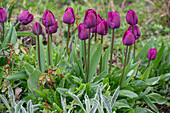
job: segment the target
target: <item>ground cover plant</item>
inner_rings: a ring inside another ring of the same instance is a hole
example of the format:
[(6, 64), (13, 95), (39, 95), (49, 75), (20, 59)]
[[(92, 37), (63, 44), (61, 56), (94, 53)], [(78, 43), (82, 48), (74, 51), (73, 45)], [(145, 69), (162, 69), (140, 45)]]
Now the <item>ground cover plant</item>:
[(1, 30), (0, 51), (0, 112), (5, 113), (86, 113), (160, 113), (170, 113), (169, 102), (169, 89), (170, 67), (170, 37), (169, 33), (170, 29), (169, 25), (170, 21), (169, 10), (170, 2), (165, 0), (136, 1), (128, 0), (118, 1), (114, 0), (98, 1), (89, 0), (85, 1), (64, 1), (50, 1), (42, 0), (38, 1), (18, 0), (7, 0), (1, 2), (0, 15)]

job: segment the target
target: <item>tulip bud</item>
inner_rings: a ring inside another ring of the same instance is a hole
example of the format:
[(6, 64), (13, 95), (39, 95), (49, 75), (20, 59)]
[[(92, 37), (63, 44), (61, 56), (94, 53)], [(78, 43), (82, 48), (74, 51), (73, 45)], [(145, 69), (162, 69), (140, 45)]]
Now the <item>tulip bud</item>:
[(156, 58), (157, 54), (157, 50), (155, 48), (151, 48), (148, 52), (147, 56), (149, 60), (154, 60)]
[(129, 10), (127, 13), (126, 18), (126, 22), (127, 20), (128, 24), (133, 25), (137, 24), (138, 22), (137, 14), (132, 10)]
[[(141, 34), (141, 33), (138, 26), (137, 25), (133, 25), (133, 34), (135, 38), (135, 40), (139, 39)], [(128, 29), (128, 30), (132, 31), (132, 25), (130, 25)]]
[[(55, 23), (53, 26), (49, 27), (49, 34), (51, 34), (56, 33), (58, 28), (58, 24), (56, 20)], [(46, 33), (48, 33), (48, 28), (46, 26), (45, 31), (46, 29)]]
[(67, 24), (73, 24), (75, 21), (75, 16), (73, 8), (69, 7), (66, 7), (68, 8), (66, 9), (64, 14), (63, 17), (63, 22)]
[(97, 33), (101, 35), (106, 35), (108, 31), (107, 20), (106, 22), (104, 18), (97, 26)]
[(107, 23), (108, 21), (108, 26), (112, 29), (119, 28), (120, 26), (121, 21), (119, 13), (116, 11), (112, 12), (114, 11), (110, 11), (109, 13), (108, 11), (108, 18)]
[[(98, 13), (97, 16), (97, 25), (102, 21), (102, 19)], [(95, 27), (91, 28), (91, 32), (93, 33), (97, 33), (97, 26)]]
[(33, 34), (38, 35), (40, 35), (42, 32), (42, 28), (39, 22), (35, 22), (32, 27), (32, 30)]
[(125, 31), (123, 37), (122, 41), (123, 39), (123, 44), (126, 45), (133, 45), (135, 41), (135, 40), (134, 36), (132, 32), (128, 30), (129, 31)]
[(2, 23), (6, 22), (7, 18), (7, 13), (5, 9), (1, 8), (0, 9), (0, 23)]
[(43, 15), (42, 18), (42, 22), (45, 27), (49, 27), (54, 25), (55, 23), (55, 18), (53, 14), (50, 10), (46, 10)]
[(97, 24), (97, 16), (96, 12), (92, 9), (88, 9), (85, 13), (84, 22), (83, 20), (84, 24), (84, 27), (88, 28), (92, 28), (96, 26)]
[[(140, 56), (139, 59), (136, 61), (138, 62), (141, 61)], [(141, 67), (141, 62), (140, 62), (139, 67)]]
[(89, 38), (89, 29), (84, 27), (84, 26), (81, 22), (78, 27), (78, 35), (81, 40), (84, 40)]
[(30, 23), (34, 18), (32, 14), (28, 12), (30, 11), (26, 10), (25, 11), (21, 13), (18, 17), (18, 20), (24, 25), (26, 25)]

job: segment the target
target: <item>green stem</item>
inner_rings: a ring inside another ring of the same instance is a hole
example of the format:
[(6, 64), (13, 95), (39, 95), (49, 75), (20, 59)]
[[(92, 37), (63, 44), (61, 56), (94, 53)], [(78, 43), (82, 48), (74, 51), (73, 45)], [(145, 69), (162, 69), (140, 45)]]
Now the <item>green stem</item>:
[(135, 75), (134, 80), (136, 80), (137, 72), (138, 74), (139, 67), (138, 67)]
[(41, 68), (40, 55), (40, 48), (39, 39), (39, 35), (37, 35), (38, 47), (38, 57), (39, 67), (40, 71), (42, 71)]
[(134, 48), (133, 59), (135, 59), (135, 41), (134, 44)]
[(124, 65), (123, 70), (120, 83), (120, 88), (124, 77), (125, 68), (126, 60), (126, 59), (128, 48), (128, 47), (127, 45), (125, 54)]
[(97, 39), (97, 33), (95, 33), (95, 43)]
[(68, 28), (67, 37), (67, 41), (66, 50), (69, 56), (68, 48), (69, 42), (69, 40), (70, 28), (70, 24), (68, 24)]
[(113, 51), (114, 39), (114, 30), (113, 28), (112, 35), (111, 47), (110, 58), (110, 62), (109, 69), (108, 73), (110, 73), (112, 64), (112, 57)]
[(89, 33), (88, 46), (88, 58), (87, 71), (86, 82), (88, 83), (89, 74), (90, 64), (90, 27), (89, 29)]
[[(101, 53), (100, 64), (100, 74), (102, 71), (102, 55)], [(101, 35), (101, 44), (103, 44), (103, 35)]]
[(146, 71), (150, 64), (150, 60), (151, 61), (150, 59), (145, 70)]
[(4, 40), (5, 29), (4, 26), (4, 23), (2, 23), (3, 30), (2, 39), (2, 44)]
[(84, 40), (84, 44), (85, 56), (85, 63), (86, 61), (86, 40)]
[(49, 37), (50, 39), (49, 34), (50, 36), (49, 31), (49, 26), (48, 28), (48, 57), (49, 67), (51, 65), (50, 54), (50, 40)]
[(130, 44), (128, 52), (128, 56), (126, 64), (126, 66), (129, 62), (130, 56), (130, 52), (132, 47)]

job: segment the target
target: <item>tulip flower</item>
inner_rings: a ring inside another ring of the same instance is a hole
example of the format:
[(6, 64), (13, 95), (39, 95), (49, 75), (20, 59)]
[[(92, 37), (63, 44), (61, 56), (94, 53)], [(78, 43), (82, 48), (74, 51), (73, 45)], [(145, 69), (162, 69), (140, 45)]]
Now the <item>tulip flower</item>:
[(148, 52), (147, 56), (149, 60), (154, 60), (157, 56), (157, 50), (155, 48), (151, 48)]
[(40, 23), (39, 22), (35, 22), (32, 27), (32, 31), (34, 35), (35, 34), (37, 36), (37, 40), (35, 41), (37, 41), (36, 45), (38, 48), (38, 57), (37, 60), (38, 58), (38, 63), (40, 71), (42, 71), (41, 67), (40, 56), (40, 47), (39, 40), (39, 36), (42, 32), (42, 28)]
[(33, 21), (34, 18), (32, 14), (28, 12), (30, 11), (26, 10), (25, 11), (21, 13), (18, 17), (18, 20), (24, 25), (26, 25)]
[(112, 63), (112, 55), (113, 51), (114, 39), (114, 29), (121, 27), (120, 26), (121, 21), (119, 13), (116, 11), (109, 11), (108, 14), (107, 18), (108, 17), (107, 19), (108, 27), (112, 29), (113, 29), (112, 34), (111, 48), (110, 57), (110, 63), (108, 72), (110, 72)]
[(42, 18), (42, 22), (45, 27), (49, 27), (54, 25), (55, 23), (55, 18), (53, 14), (50, 10), (46, 10), (43, 14)]
[(106, 35), (108, 31), (107, 22), (107, 20), (106, 22), (104, 18), (97, 26), (97, 33), (101, 35)]
[(128, 30), (132, 31), (133, 34), (135, 38), (135, 40), (139, 39), (141, 35), (141, 33), (138, 26), (137, 25), (133, 25), (133, 32), (132, 29), (132, 25), (130, 25), (128, 29)]
[(88, 83), (89, 72), (90, 66), (90, 33), (91, 29), (90, 28), (92, 28), (96, 26), (97, 24), (97, 16), (96, 12), (92, 9), (88, 9), (85, 13), (84, 20), (83, 19), (84, 26), (85, 28), (89, 28), (89, 34), (88, 47), (88, 58), (87, 71), (86, 82)]
[[(49, 33), (50, 35), (57, 32), (58, 26), (58, 24), (56, 20), (54, 25), (49, 27)], [(48, 28), (46, 26), (45, 31), (46, 29), (46, 33), (48, 33)]]
[(0, 23), (2, 23), (3, 32), (2, 37), (2, 43), (4, 40), (5, 29), (4, 22), (8, 21), (7, 20), (7, 13), (5, 9), (1, 8), (0, 9)]
[(85, 40), (89, 38), (89, 29), (84, 27), (84, 26), (81, 22), (77, 28), (78, 28), (78, 35), (81, 40), (84, 40), (84, 44), (85, 54), (85, 62), (87, 62), (86, 59), (86, 41)]
[(108, 11), (108, 18), (107, 23), (108, 21), (108, 26), (112, 29), (119, 28), (120, 26), (121, 21), (120, 20), (120, 16), (118, 12), (116, 11), (112, 12), (114, 11), (110, 11), (109, 13)]
[[(126, 45), (126, 50), (125, 54), (124, 63), (123, 70), (120, 83), (120, 88), (122, 83), (122, 82), (124, 79), (123, 80), (124, 76), (125, 68), (126, 64), (126, 60), (128, 48), (128, 46), (133, 45), (135, 40), (134, 36), (132, 32), (133, 31), (128, 31), (130, 30), (126, 31), (125, 30), (122, 40), (124, 45)], [(130, 52), (130, 51), (129, 50), (129, 52)]]
[(149, 65), (152, 59), (153, 61), (157, 56), (157, 50), (155, 48), (151, 48), (148, 52), (147, 56), (149, 60), (149, 61), (146, 67), (145, 72), (149, 66)]
[(123, 44), (128, 46), (129, 45), (133, 45), (135, 41), (135, 40), (134, 36), (132, 32), (128, 30), (129, 31), (125, 31), (122, 39), (123, 43)]
[(132, 10), (129, 10), (127, 13), (126, 18), (126, 22), (127, 20), (128, 24), (132, 25), (136, 25), (138, 22), (137, 14)]
[(100, 14), (97, 14), (97, 23), (96, 27), (91, 28), (91, 32), (94, 33), (95, 33), (95, 42), (97, 39), (97, 25), (101, 22), (102, 18), (101, 19)]
[(42, 32), (42, 28), (39, 22), (35, 22), (32, 27), (32, 30), (33, 34), (38, 35), (40, 35)]
[(73, 8), (69, 7), (67, 7), (63, 16), (63, 22), (67, 24), (68, 24), (68, 28), (67, 37), (67, 41), (66, 50), (69, 55), (68, 48), (69, 40), (70, 28), (70, 24), (73, 24), (75, 21), (75, 16)]
[(78, 30), (78, 35), (81, 40), (85, 40), (89, 38), (89, 29), (84, 27), (85, 26), (81, 23), (82, 24), (79, 24), (78, 28), (77, 26)]
[(67, 7), (63, 16), (63, 22), (67, 24), (73, 24), (75, 21), (75, 16), (73, 8), (69, 7)]
[(87, 28), (92, 28), (96, 26), (97, 24), (97, 16), (96, 12), (92, 9), (88, 9), (85, 13), (84, 21), (82, 22), (84, 22), (84, 26)]
[(54, 25), (55, 23), (55, 18), (53, 14), (50, 10), (45, 10), (42, 17), (42, 23), (44, 26), (48, 28), (48, 51), (47, 49), (48, 55), (48, 66), (50, 66), (52, 62), (51, 57), (52, 57), (51, 54), (52, 51), (49, 49), (53, 47), (50, 47), (51, 43), (50, 45), (51, 41), (51, 38), (49, 38), (50, 33), (49, 32), (49, 27)]
[(1, 8), (0, 9), (0, 23), (3, 23), (7, 21), (7, 13), (5, 9)]

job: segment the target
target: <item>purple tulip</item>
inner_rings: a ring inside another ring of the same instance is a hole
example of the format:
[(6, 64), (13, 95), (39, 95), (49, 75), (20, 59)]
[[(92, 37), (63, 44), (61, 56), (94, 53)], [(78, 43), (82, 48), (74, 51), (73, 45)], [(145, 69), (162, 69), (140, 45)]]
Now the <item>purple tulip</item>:
[(133, 25), (137, 24), (138, 22), (137, 14), (132, 10), (129, 10), (127, 13), (126, 18), (126, 22), (127, 20), (128, 24)]
[(78, 26), (78, 35), (81, 40), (84, 40), (89, 38), (89, 29), (84, 27), (84, 24), (82, 23), (81, 22)]
[[(138, 62), (141, 61), (140, 56), (139, 59), (136, 61)], [(141, 62), (140, 62), (139, 67), (141, 67)]]
[(151, 48), (148, 52), (147, 56), (149, 60), (154, 60), (157, 56), (157, 50), (155, 48)]
[(38, 35), (40, 35), (42, 32), (42, 28), (40, 23), (39, 22), (35, 22), (32, 27), (32, 30), (33, 34)]
[(92, 9), (88, 9), (85, 13), (84, 22), (83, 20), (84, 24), (84, 27), (88, 28), (92, 28), (96, 26), (97, 24), (97, 16), (96, 12)]
[[(134, 36), (136, 40), (140, 38), (141, 34), (141, 33), (138, 26), (137, 25), (133, 25), (133, 32)], [(129, 30), (131, 30), (132, 32), (132, 25), (130, 25), (128, 29)]]
[(132, 32), (128, 30), (129, 31), (125, 31), (123, 37), (122, 41), (123, 39), (123, 44), (126, 45), (133, 45), (135, 41), (135, 40), (134, 36)]
[(55, 23), (55, 18), (53, 14), (50, 10), (46, 10), (43, 15), (42, 18), (42, 22), (45, 27), (49, 27), (54, 25)]
[(108, 18), (107, 23), (108, 21), (108, 26), (112, 29), (119, 28), (120, 26), (121, 21), (119, 13), (116, 11), (112, 12), (114, 11), (110, 11), (109, 13), (108, 11)]
[(0, 9), (0, 23), (3, 23), (7, 21), (7, 13), (5, 9), (1, 8)]
[[(56, 33), (58, 28), (58, 24), (56, 20), (55, 23), (53, 26), (49, 27), (49, 34), (51, 34)], [(45, 31), (46, 29), (46, 33), (48, 33), (48, 28), (46, 26)]]
[(34, 18), (32, 14), (28, 12), (30, 11), (26, 10), (25, 11), (21, 13), (18, 17), (18, 20), (24, 25), (26, 25), (33, 21)]
[[(102, 21), (102, 19), (98, 13), (97, 16), (97, 25)], [(95, 27), (91, 28), (91, 32), (93, 33), (97, 33), (97, 26)]]
[(73, 8), (69, 7), (67, 7), (63, 16), (63, 22), (67, 24), (73, 24), (75, 21), (75, 14)]
[(108, 31), (107, 20), (106, 22), (104, 18), (97, 26), (97, 33), (101, 35), (106, 35)]

